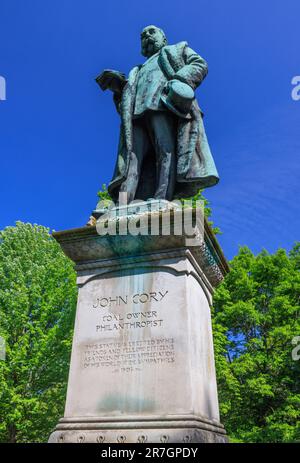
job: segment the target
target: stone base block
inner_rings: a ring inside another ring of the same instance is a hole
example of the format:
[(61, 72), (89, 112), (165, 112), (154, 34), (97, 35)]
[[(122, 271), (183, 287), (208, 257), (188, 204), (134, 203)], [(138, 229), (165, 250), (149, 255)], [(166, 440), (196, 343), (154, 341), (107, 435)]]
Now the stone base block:
[(223, 426), (218, 423), (214, 423), (207, 420), (191, 419), (156, 420), (130, 421), (107, 422), (91, 420), (75, 421), (63, 419), (59, 422), (55, 430), (51, 435), (49, 439), (49, 443), (118, 443), (122, 444), (129, 443), (175, 443), (179, 444), (184, 443), (227, 443), (228, 440)]
[[(201, 228), (194, 227), (197, 244), (187, 241), (187, 234), (133, 236), (129, 235), (98, 235), (96, 229), (92, 227), (55, 233), (55, 237), (66, 254), (76, 263), (77, 281), (79, 290), (65, 412), (48, 442), (149, 443), (179, 443), (226, 442), (226, 434), (220, 423), (215, 370), (210, 308), (214, 289), (222, 280), (228, 270), (226, 261), (209, 227), (205, 222), (204, 237)], [(157, 212), (164, 217), (165, 212)], [(128, 219), (125, 215), (120, 221)]]

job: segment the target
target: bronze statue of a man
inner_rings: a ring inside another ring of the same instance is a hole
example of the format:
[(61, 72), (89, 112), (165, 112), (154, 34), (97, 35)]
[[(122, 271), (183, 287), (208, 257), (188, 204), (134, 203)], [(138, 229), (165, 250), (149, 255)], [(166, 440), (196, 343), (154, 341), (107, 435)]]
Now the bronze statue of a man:
[(134, 67), (127, 78), (119, 72), (106, 70), (96, 79), (103, 90), (108, 88), (114, 92), (114, 100), (121, 117), (121, 127), (117, 161), (113, 177), (108, 187), (109, 194), (117, 201), (119, 191), (128, 193), (128, 202), (136, 199), (145, 200), (150, 198), (171, 200), (195, 195), (199, 189), (215, 185), (219, 179), (207, 140), (202, 120), (202, 113), (193, 94), (207, 74), (207, 65), (204, 59), (192, 50), (185, 41), (169, 46), (164, 32), (156, 26), (147, 26), (141, 33), (142, 54), (147, 58), (144, 64)]

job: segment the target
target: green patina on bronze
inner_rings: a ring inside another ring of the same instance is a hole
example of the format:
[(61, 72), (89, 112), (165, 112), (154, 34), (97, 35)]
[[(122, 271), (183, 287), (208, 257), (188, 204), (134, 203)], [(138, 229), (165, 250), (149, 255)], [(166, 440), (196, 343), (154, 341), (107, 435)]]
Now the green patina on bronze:
[(147, 59), (143, 65), (135, 66), (130, 72), (128, 78), (120, 72), (109, 70), (104, 71), (96, 80), (103, 90), (110, 89), (113, 93), (114, 101), (121, 118), (121, 126), (117, 160), (113, 178), (107, 188), (111, 196), (116, 201), (120, 191), (128, 193), (128, 200), (153, 198), (169, 200), (193, 196), (201, 189), (215, 185), (219, 178), (206, 136), (202, 118), (203, 115), (194, 96), (194, 92), (208, 73), (207, 62), (188, 46), (187, 41), (168, 46), (164, 32), (155, 26), (147, 26), (141, 33), (141, 52)]

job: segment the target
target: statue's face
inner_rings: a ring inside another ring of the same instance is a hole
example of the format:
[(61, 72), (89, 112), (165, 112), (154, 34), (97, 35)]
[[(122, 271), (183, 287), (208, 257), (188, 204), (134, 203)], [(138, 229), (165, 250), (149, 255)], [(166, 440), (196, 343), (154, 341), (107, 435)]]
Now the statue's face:
[(141, 34), (141, 49), (142, 55), (148, 58), (160, 50), (166, 44), (166, 40), (164, 35), (160, 29), (154, 26), (148, 26), (144, 28)]

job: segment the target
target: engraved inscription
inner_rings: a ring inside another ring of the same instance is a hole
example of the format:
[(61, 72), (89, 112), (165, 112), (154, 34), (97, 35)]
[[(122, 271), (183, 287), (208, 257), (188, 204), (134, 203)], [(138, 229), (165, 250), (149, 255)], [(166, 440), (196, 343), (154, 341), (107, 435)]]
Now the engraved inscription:
[(158, 319), (157, 311), (148, 311), (144, 312), (130, 312), (123, 315), (121, 314), (114, 314), (110, 313), (101, 317), (100, 325), (96, 325), (96, 332), (100, 332), (115, 331), (127, 329), (143, 328), (160, 327), (163, 323), (163, 319)]
[(84, 369), (95, 368), (107, 368), (111, 369), (115, 372), (129, 372), (141, 370), (144, 366), (156, 364), (171, 364), (175, 362), (174, 338), (152, 338), (145, 340), (121, 342), (113, 342), (86, 344), (83, 352), (82, 363)]
[(96, 299), (92, 306), (94, 308), (107, 308), (130, 304), (144, 304), (150, 302), (161, 302), (168, 293), (168, 290), (165, 291), (151, 292), (148, 293), (146, 292), (139, 294), (139, 293), (132, 295), (122, 295), (124, 296), (119, 295), (111, 297), (100, 297)]

